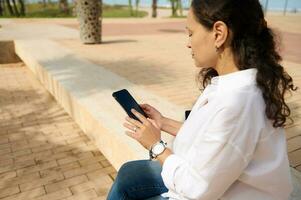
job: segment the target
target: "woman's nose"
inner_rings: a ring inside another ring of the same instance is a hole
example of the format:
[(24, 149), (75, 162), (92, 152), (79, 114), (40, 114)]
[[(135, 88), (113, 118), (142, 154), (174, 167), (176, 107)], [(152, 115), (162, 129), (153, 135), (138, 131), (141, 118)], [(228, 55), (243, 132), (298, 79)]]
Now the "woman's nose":
[(191, 47), (190, 43), (187, 43), (186, 47), (188, 48), (192, 48)]

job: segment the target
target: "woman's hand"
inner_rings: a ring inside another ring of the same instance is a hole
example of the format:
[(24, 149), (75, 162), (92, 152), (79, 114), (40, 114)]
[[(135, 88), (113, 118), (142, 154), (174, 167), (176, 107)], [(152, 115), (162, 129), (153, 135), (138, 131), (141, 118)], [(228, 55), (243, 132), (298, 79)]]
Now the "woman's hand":
[[(133, 109), (131, 109), (132, 112), (141, 122), (132, 118), (126, 116), (126, 120), (130, 123), (124, 123), (123, 125), (131, 131), (125, 131), (127, 135), (138, 141), (142, 146), (148, 150), (150, 149), (152, 145), (161, 140), (161, 133), (160, 129), (159, 129), (151, 123), (149, 119), (145, 118), (142, 114)], [(136, 126), (137, 128), (136, 132), (133, 131)]]
[(156, 109), (148, 104), (139, 104), (143, 110), (148, 116), (150, 119), (151, 123), (155, 126), (160, 130), (162, 130), (163, 118), (164, 118), (160, 112)]

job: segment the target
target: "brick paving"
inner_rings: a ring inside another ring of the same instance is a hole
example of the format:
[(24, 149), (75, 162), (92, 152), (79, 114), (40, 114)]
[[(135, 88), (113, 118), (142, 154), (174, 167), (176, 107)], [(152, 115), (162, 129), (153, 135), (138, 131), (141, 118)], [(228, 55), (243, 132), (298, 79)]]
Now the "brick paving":
[(55, 199), (78, 199), (82, 200), (87, 199), (105, 199), (108, 191), (116, 174), (115, 170), (99, 150), (94, 146), (77, 125), (62, 108), (34, 77), (30, 70), (21, 63), (0, 65), (0, 159), (0, 200), (6, 200), (11, 199), (15, 200), (44, 199), (50, 200)]
[[(181, 21), (172, 22), (140, 23), (104, 23), (102, 26), (102, 33), (103, 37), (112, 36), (120, 36), (125, 35), (129, 36), (148, 35), (159, 35), (164, 38), (165, 35), (176, 34), (180, 33), (185, 34), (185, 28), (186, 24), (185, 19)], [(301, 59), (299, 50), (300, 42), (295, 42), (300, 40), (301, 36), (301, 32), (297, 33), (295, 32), (290, 32), (289, 30), (281, 28), (276, 25), (272, 24), (272, 27), (278, 35), (278, 40), (282, 42), (281, 49), (283, 55), (286, 60), (289, 60), (294, 62), (301, 63)], [(72, 24), (63, 24), (64, 26), (73, 28), (79, 30), (79, 24)]]
[(285, 68), (292, 77), (293, 77), (294, 83), (295, 85), (299, 87), (299, 91), (298, 92), (294, 92), (293, 96), (287, 96), (287, 101), (289, 106), (291, 110), (291, 116), (294, 120), (294, 124), (286, 128), (286, 134), (288, 150), (288, 154), (291, 166), (301, 172), (301, 90), (301, 64), (295, 66), (287, 64), (289, 65)]

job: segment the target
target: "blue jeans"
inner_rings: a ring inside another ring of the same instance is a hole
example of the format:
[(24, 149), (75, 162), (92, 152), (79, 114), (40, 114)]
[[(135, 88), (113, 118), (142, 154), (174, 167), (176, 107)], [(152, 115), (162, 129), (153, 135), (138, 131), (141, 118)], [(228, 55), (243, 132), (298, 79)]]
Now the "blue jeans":
[(130, 200), (139, 199), (156, 200), (160, 200), (169, 199), (160, 196), (160, 194), (168, 191), (163, 182), (161, 175), (162, 168), (160, 163), (158, 161), (142, 160), (137, 160), (135, 161), (131, 161), (126, 163), (122, 165), (118, 172), (117, 176), (113, 184), (107, 197), (107, 200)]

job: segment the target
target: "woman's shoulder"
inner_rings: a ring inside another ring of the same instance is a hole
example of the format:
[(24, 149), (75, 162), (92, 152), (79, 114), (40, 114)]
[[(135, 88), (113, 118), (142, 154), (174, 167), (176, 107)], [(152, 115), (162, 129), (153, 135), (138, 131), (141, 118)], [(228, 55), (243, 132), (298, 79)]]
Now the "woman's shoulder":
[(215, 99), (218, 106), (217, 112), (221, 112), (221, 111), (226, 115), (235, 117), (246, 116), (247, 113), (251, 118), (251, 115), (255, 116), (259, 118), (264, 116), (265, 108), (265, 103), (263, 98), (262, 93), (259, 89), (253, 88), (249, 88), (249, 90), (236, 90), (226, 91), (218, 93)]
[(218, 109), (215, 110), (212, 117), (210, 125), (208, 128), (209, 132), (219, 132), (215, 130), (230, 131), (236, 129), (255, 130), (253, 131), (259, 133), (262, 128), (265, 127), (265, 110), (263, 98), (260, 92), (252, 91), (246, 91), (242, 92), (234, 91), (229, 92), (225, 95), (218, 98)]
[(246, 87), (243, 89), (229, 90), (225, 91), (221, 91), (216, 94), (216, 98), (218, 102), (219, 100), (222, 107), (228, 107), (233, 108), (242, 109), (249, 105), (256, 106), (261, 106), (264, 104), (263, 97), (262, 93), (260, 89), (256, 87)]

